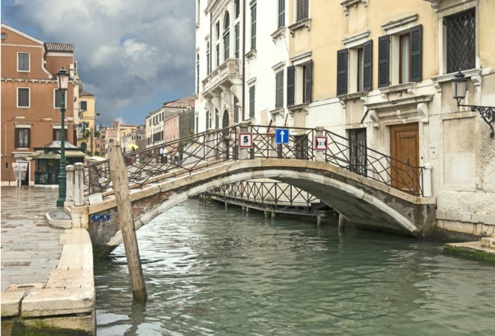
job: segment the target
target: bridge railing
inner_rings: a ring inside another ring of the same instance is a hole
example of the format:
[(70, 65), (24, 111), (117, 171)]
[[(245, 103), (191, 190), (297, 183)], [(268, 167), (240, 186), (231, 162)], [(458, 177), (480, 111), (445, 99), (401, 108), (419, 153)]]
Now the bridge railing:
[[(269, 158), (295, 159), (327, 162), (414, 195), (423, 196), (423, 177), (424, 167), (412, 166), (407, 162), (402, 162), (354, 141), (322, 128), (313, 129), (307, 128), (284, 127), (284, 139), (276, 138), (281, 135), (274, 126), (240, 125), (218, 130), (211, 130), (143, 149), (124, 153), (123, 157), (128, 169), (130, 188), (141, 188), (158, 177), (163, 178), (181, 173), (191, 173), (196, 170), (214, 163), (240, 159)], [(110, 168), (108, 159), (85, 165), (85, 176), (86, 192), (90, 194), (105, 191), (111, 188)], [(239, 133), (249, 133), (253, 140), (248, 149), (239, 145)], [(325, 147), (316, 146), (317, 138), (326, 140)], [(248, 151), (246, 156), (241, 156), (241, 150)]]
[(262, 203), (270, 205), (280, 206), (303, 207), (310, 207), (314, 203), (319, 203), (319, 199), (318, 199), (309, 193), (291, 185), (272, 180), (268, 181), (252, 180), (247, 181), (241, 181), (219, 187), (210, 192), (210, 194), (220, 196), (227, 197), (234, 200)]

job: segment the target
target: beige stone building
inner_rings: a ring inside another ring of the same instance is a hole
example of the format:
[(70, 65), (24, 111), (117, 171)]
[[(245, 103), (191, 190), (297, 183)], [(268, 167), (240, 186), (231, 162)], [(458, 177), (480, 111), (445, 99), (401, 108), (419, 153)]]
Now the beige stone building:
[(77, 145), (83, 149), (89, 155), (94, 156), (96, 150), (95, 131), (96, 133), (95, 124), (96, 119), (95, 102), (95, 96), (91, 93), (83, 91), (80, 94), (78, 117), (79, 120), (77, 130)]
[[(479, 235), (495, 235), (495, 139), (490, 137), (493, 125), (493, 115), (485, 115), (489, 120), (485, 122), (478, 110), (459, 106), (453, 98), (452, 79), (460, 68), (468, 80), (466, 97), (461, 104), (495, 106), (495, 51), (492, 20), (495, 14), (495, 2), (487, 0), (356, 0), (334, 1), (316, 0), (302, 1), (296, 0), (289, 7), (289, 53), (287, 107), (293, 115), (295, 126), (322, 126), (366, 146), (369, 150), (357, 150), (349, 153), (351, 160), (364, 166), (374, 149), (410, 165), (410, 171), (419, 174), (413, 188), (421, 195), (437, 197), (437, 226), (447, 230)], [(373, 174), (364, 167), (360, 174)]]

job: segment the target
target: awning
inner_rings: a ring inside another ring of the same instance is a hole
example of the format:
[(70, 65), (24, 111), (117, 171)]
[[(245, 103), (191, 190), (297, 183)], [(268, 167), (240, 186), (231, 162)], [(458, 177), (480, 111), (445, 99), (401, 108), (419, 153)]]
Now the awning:
[(42, 159), (51, 159), (60, 160), (60, 154), (52, 153), (45, 153), (38, 155), (33, 158), (37, 160)]
[(65, 151), (65, 156), (68, 157), (85, 157), (86, 155), (86, 154), (80, 151)]

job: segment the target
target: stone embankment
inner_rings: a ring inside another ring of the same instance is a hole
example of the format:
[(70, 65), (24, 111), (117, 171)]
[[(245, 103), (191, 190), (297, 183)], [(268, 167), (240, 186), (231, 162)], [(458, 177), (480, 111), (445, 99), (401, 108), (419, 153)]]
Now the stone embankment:
[(1, 301), (2, 335), (18, 334), (20, 330), (25, 334), (34, 333), (38, 330), (51, 330), (55, 333), (68, 330), (90, 335), (95, 335), (95, 294), (92, 245), (87, 229), (72, 227), (71, 217), (55, 207), (57, 195), (57, 189), (26, 187), (19, 189), (2, 187), (2, 293)]

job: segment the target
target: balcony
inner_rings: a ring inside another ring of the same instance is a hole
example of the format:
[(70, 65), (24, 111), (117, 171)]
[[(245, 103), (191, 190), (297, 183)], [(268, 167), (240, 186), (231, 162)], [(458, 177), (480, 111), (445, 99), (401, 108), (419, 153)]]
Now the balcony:
[(230, 88), (237, 84), (241, 84), (240, 59), (229, 58), (218, 67), (215, 69), (202, 81), (204, 94), (207, 95), (219, 90), (219, 89)]

